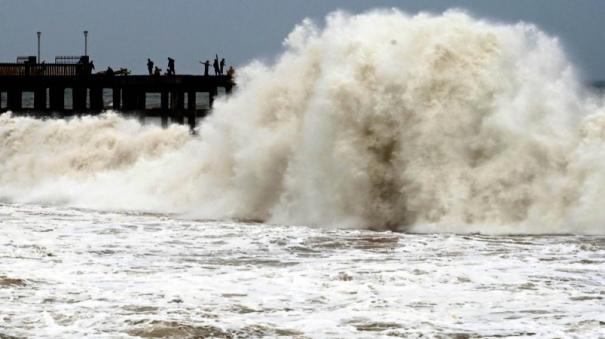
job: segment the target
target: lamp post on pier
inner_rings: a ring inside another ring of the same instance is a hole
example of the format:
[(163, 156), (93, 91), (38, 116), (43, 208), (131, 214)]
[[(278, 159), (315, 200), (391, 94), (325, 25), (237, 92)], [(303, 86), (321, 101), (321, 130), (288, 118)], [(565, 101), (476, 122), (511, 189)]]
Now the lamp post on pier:
[(41, 62), (40, 57), (40, 45), (41, 33), (39, 30), (37, 33), (37, 63), (39, 63)]
[(85, 43), (84, 55), (86, 56), (88, 55), (87, 50), (87, 42), (88, 32), (86, 29), (84, 32), (83, 30)]

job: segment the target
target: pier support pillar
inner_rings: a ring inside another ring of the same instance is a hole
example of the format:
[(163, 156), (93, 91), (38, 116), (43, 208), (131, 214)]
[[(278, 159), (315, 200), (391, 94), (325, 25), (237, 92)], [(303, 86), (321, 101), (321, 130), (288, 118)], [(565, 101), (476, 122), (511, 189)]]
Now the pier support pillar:
[(19, 90), (9, 90), (7, 93), (7, 106), (8, 110), (14, 111), (18, 111), (22, 109), (22, 92)]
[(104, 108), (103, 99), (103, 88), (98, 87), (94, 87), (90, 89), (90, 107), (91, 111), (97, 113), (102, 112)]
[(86, 103), (87, 89), (83, 87), (74, 87), (72, 91), (73, 106), (72, 106), (75, 113), (80, 113), (86, 110)]
[(192, 132), (194, 130), (196, 126), (196, 92), (194, 91), (189, 91), (188, 93), (188, 97), (187, 118), (187, 122)]
[(51, 87), (49, 91), (50, 99), (49, 97), (50, 109), (53, 111), (61, 113), (64, 109), (64, 88), (60, 87)]
[(136, 96), (137, 98), (137, 104), (136, 102), (138, 117), (142, 124), (145, 120), (146, 114), (146, 92), (143, 90), (139, 91), (138, 90)]
[(136, 109), (140, 111), (144, 111), (146, 108), (146, 92), (144, 91), (137, 91), (136, 96)]
[(122, 92), (122, 109), (125, 111), (133, 111), (137, 109), (137, 93), (136, 91), (132, 89), (128, 89), (124, 88)]
[(171, 111), (176, 111), (177, 109), (177, 96), (175, 91), (171, 91), (173, 92), (170, 92), (170, 102), (169, 107)]
[(179, 111), (183, 111), (185, 108), (184, 100), (185, 96), (185, 93), (182, 91), (178, 91), (176, 96), (177, 100), (177, 110)]
[(217, 88), (215, 87), (211, 89), (208, 94), (209, 94), (209, 109), (212, 109), (215, 96), (217, 95)]
[(173, 118), (175, 123), (184, 124), (184, 92), (180, 91), (172, 91), (171, 94), (171, 109)]
[(161, 95), (161, 123), (164, 128), (168, 125), (168, 114), (169, 106), (168, 99), (169, 101), (169, 96), (168, 92), (162, 90)]
[(112, 106), (113, 110), (118, 111), (120, 111), (122, 107), (121, 104), (121, 88), (115, 87), (112, 90)]
[(197, 103), (196, 102), (196, 92), (194, 91), (190, 91), (187, 93), (188, 97), (188, 105), (187, 109), (190, 111), (195, 111)]
[(39, 112), (47, 110), (46, 109), (47, 96), (47, 92), (46, 88), (37, 88), (34, 92), (34, 109)]
[(168, 92), (164, 91), (162, 92), (161, 93), (161, 103), (160, 103), (162, 112), (163, 111), (168, 111), (169, 107), (169, 103), (168, 102), (169, 96)]

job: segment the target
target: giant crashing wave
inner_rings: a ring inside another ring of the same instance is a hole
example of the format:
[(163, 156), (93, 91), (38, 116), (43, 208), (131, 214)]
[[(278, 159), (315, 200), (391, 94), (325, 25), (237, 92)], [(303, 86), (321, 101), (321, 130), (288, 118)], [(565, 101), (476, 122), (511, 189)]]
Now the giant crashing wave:
[(4, 115), (0, 117), (0, 199), (10, 202), (47, 203), (102, 209), (152, 211), (206, 219), (256, 220), (268, 223), (384, 229), (419, 232), (546, 233), (605, 234), (605, 116), (602, 103), (585, 92), (557, 40), (529, 24), (504, 25), (476, 19), (460, 11), (448, 11), (441, 15), (424, 14), (410, 15), (393, 9), (352, 15), (337, 11), (328, 16), (323, 29), (306, 19), (284, 40), (285, 50), (271, 65), (255, 61), (238, 71), (239, 88), (233, 96), (216, 102), (212, 115), (202, 123), (198, 136), (190, 136), (184, 127), (173, 126), (167, 129), (143, 125), (110, 112), (100, 117), (87, 117), (70, 120), (40, 120)]

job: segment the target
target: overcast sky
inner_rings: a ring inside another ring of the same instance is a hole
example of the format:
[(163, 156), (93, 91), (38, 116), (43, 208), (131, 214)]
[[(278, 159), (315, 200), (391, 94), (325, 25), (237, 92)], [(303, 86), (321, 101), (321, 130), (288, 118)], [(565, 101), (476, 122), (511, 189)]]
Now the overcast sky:
[(0, 0), (0, 60), (13, 62), (16, 56), (36, 54), (36, 31), (42, 31), (42, 58), (50, 62), (57, 55), (82, 55), (84, 48), (83, 30), (89, 30), (89, 52), (99, 70), (110, 64), (113, 68), (128, 67), (138, 74), (146, 71), (146, 58), (150, 57), (162, 68), (166, 68), (166, 58), (171, 55), (176, 61), (176, 73), (200, 73), (201, 69), (198, 60), (212, 58), (215, 53), (226, 58), (228, 64), (241, 65), (255, 58), (268, 59), (280, 52), (284, 38), (296, 24), (307, 16), (321, 23), (326, 14), (338, 9), (358, 13), (373, 8), (397, 8), (410, 13), (425, 11), (439, 13), (453, 7), (465, 9), (475, 16), (509, 22), (523, 21), (536, 23), (546, 32), (560, 37), (568, 53), (588, 80), (605, 79), (605, 1), (601, 0), (410, 0), (350, 1), (310, 0), (217, 0), (211, 1), (175, 0)]

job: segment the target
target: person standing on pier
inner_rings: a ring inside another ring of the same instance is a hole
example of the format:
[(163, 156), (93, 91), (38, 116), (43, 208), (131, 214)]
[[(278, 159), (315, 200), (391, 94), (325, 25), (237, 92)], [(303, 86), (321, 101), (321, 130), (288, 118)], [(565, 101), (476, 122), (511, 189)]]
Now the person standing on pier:
[(148, 58), (147, 64), (147, 68), (148, 68), (149, 75), (152, 75), (153, 73), (154, 62), (152, 61)]
[(224, 74), (225, 60), (223, 57), (220, 62), (220, 74), (222, 75)]
[(175, 62), (173, 58), (168, 57), (168, 75), (175, 75)]
[(214, 60), (213, 65), (213, 66), (215, 73), (215, 75), (220, 75), (220, 68), (219, 63), (218, 56), (217, 54)]
[(200, 61), (200, 63), (204, 65), (204, 76), (208, 76), (209, 74), (209, 64), (210, 66), (209, 60), (207, 60), (204, 62)]

